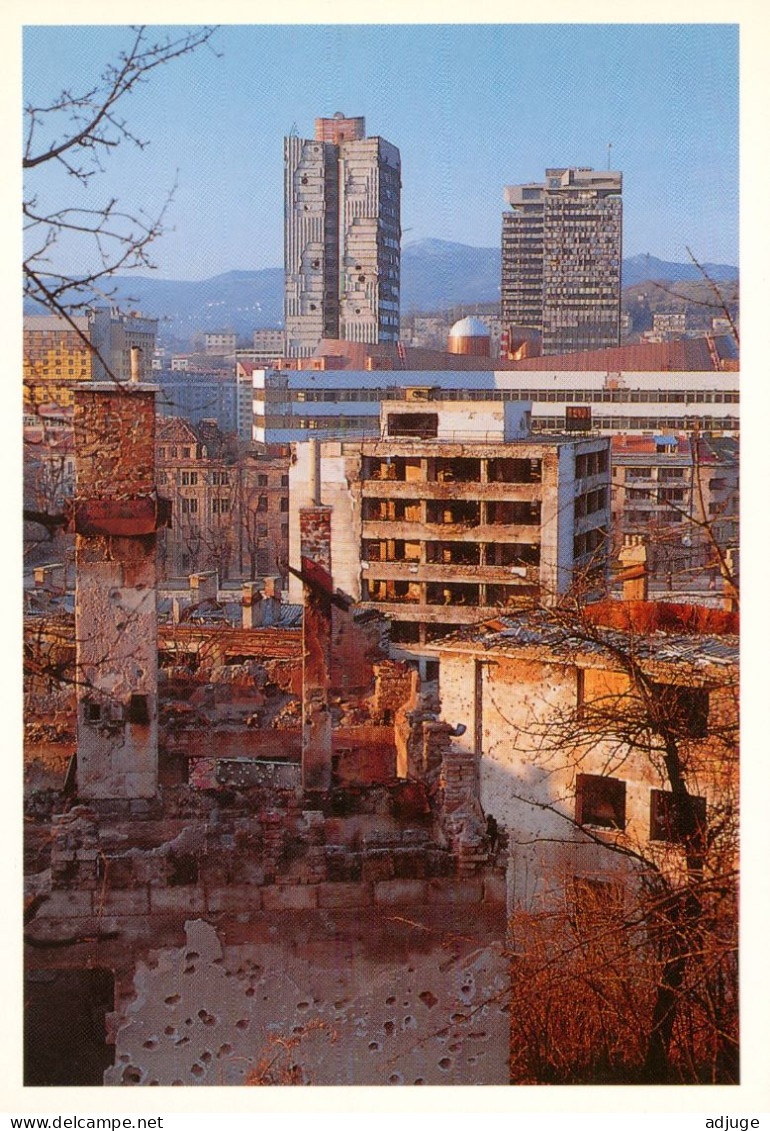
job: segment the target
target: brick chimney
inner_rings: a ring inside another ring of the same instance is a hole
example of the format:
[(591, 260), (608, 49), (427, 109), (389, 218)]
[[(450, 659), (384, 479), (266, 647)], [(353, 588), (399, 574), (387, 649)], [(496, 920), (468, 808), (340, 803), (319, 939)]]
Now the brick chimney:
[(648, 587), (647, 546), (642, 542), (634, 542), (623, 547), (618, 555), (622, 568), (618, 575), (618, 579), (622, 584), (623, 601), (648, 601)]
[(80, 797), (92, 799), (149, 798), (157, 793), (157, 640), (156, 537), (162, 510), (155, 491), (155, 390), (149, 386), (89, 383), (76, 389), (74, 417), (76, 476), (74, 511), (76, 576), (76, 658), (78, 675), (77, 758), (77, 790)]

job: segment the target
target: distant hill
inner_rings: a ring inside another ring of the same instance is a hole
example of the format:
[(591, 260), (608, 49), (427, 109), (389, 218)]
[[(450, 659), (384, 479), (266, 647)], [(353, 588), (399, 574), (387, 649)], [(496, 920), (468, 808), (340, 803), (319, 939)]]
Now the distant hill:
[(457, 305), (500, 301), (500, 249), (475, 247), (437, 239), (426, 239), (404, 246), (402, 250), (402, 312), (444, 309)]
[[(160, 337), (188, 341), (196, 331), (214, 331), (231, 328), (248, 341), (253, 329), (281, 326), (283, 317), (283, 272), (280, 267), (251, 271), (233, 271), (195, 282), (166, 280), (150, 276), (115, 276), (112, 280), (114, 294), (111, 301), (125, 310), (136, 310), (161, 320)], [(402, 312), (443, 310), (453, 306), (499, 301), (500, 275), (500, 248), (480, 248), (438, 239), (425, 239), (405, 245), (402, 250)], [(623, 260), (623, 289), (652, 279), (667, 282), (699, 281), (702, 277), (693, 263), (669, 263), (646, 255), (637, 255)], [(739, 272), (733, 266), (708, 263), (703, 266), (715, 281), (736, 280)]]
[[(283, 322), (283, 271), (280, 267), (252, 271), (232, 271), (199, 281), (164, 280), (153, 276), (117, 275), (110, 280), (110, 303), (126, 311), (135, 310), (147, 316), (160, 319), (159, 336), (188, 341), (197, 331), (210, 332), (230, 328), (250, 340), (253, 329), (275, 327)], [(33, 313), (25, 302), (25, 312)], [(104, 305), (104, 298), (98, 298), (99, 305)]]
[[(639, 254), (623, 260), (623, 268), (622, 281), (624, 289), (651, 280), (662, 282), (680, 282), (703, 281), (703, 275), (692, 262), (684, 263), (667, 262), (645, 254)], [(738, 280), (738, 269), (734, 266), (707, 262), (702, 264), (704, 271), (716, 282)]]

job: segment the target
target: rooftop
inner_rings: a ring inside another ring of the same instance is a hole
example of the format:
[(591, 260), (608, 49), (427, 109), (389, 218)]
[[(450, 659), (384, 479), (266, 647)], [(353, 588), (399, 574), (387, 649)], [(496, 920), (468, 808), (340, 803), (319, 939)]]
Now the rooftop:
[[(453, 633), (434, 646), (438, 652), (495, 652), (505, 655), (524, 655), (534, 658), (546, 651), (548, 660), (574, 662), (579, 656), (590, 666), (633, 651), (635, 660), (649, 663), (682, 665), (703, 673), (707, 669), (732, 667), (739, 663), (738, 616), (702, 607), (649, 602), (603, 602), (583, 610), (582, 618), (565, 610), (540, 610), (500, 617)], [(615, 622), (603, 625), (600, 620)]]

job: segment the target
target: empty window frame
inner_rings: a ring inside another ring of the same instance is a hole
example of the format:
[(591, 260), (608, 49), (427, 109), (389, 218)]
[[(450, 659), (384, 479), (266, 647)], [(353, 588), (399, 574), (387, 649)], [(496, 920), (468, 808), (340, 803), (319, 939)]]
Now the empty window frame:
[(657, 707), (674, 723), (674, 727), (682, 737), (697, 739), (705, 738), (708, 732), (709, 710), (709, 693), (706, 688), (690, 687), (657, 683), (652, 685)]
[(150, 721), (147, 695), (143, 694), (131, 694), (127, 710), (127, 721), (132, 724), (139, 725), (148, 725)]
[(704, 836), (706, 826), (706, 798), (695, 794), (683, 799), (678, 807), (675, 803), (674, 795), (670, 790), (650, 789), (650, 840), (680, 843), (694, 835)]
[(623, 780), (601, 775), (577, 774), (575, 817), (577, 824), (624, 830), (626, 821), (626, 784)]

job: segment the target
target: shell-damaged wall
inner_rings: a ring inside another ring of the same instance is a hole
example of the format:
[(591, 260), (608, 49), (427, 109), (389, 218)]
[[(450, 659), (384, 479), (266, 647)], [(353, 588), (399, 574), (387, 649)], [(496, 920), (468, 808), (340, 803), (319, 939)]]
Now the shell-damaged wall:
[(75, 409), (76, 479), (75, 515), (76, 547), (76, 657), (78, 677), (78, 793), (85, 798), (137, 798), (154, 796), (157, 785), (157, 625), (155, 549), (158, 518), (154, 479), (155, 392), (113, 385), (77, 391)]
[(107, 1085), (236, 1085), (247, 1084), (384, 1085), (501, 1084), (508, 1083), (507, 962), (501, 944), (487, 941), (491, 929), (481, 927), (481, 908), (455, 908), (451, 929), (436, 909), (411, 908), (412, 922), (392, 911), (377, 920), (366, 916), (366, 907), (352, 916), (310, 913), (273, 915), (238, 933), (200, 920), (186, 922), (187, 946), (156, 950), (153, 962), (138, 962), (131, 999), (121, 1017), (115, 1016), (115, 1064), (104, 1074)]

